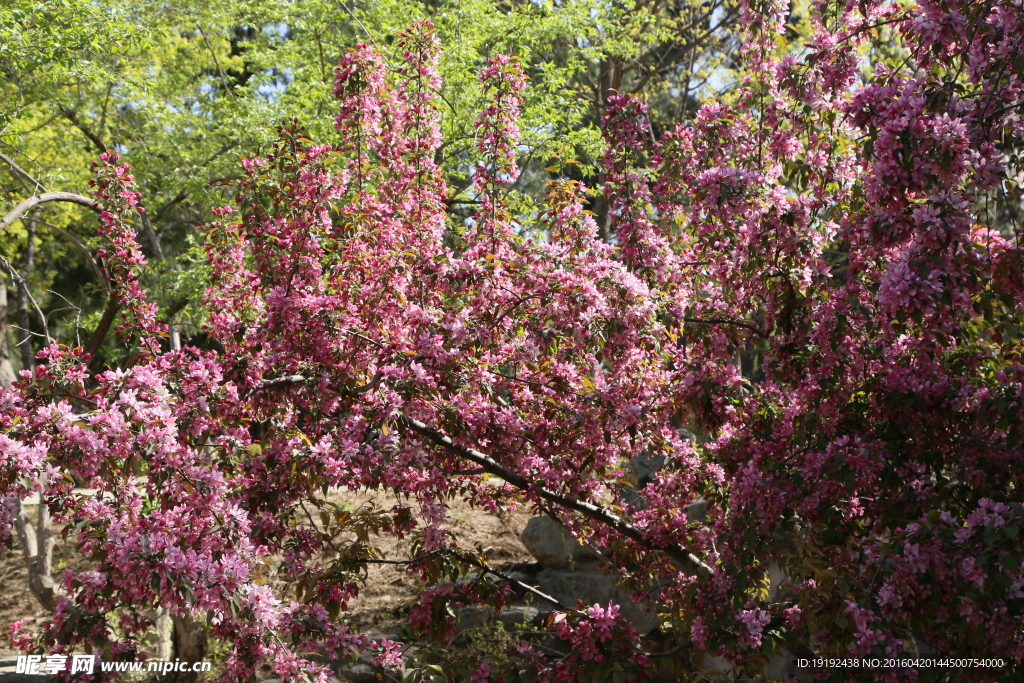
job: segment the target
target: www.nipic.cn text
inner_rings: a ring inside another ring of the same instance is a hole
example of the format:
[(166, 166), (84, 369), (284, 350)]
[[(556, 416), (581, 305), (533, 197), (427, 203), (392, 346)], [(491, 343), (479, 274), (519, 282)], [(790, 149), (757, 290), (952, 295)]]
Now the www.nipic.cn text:
[[(93, 674), (97, 668), (97, 657), (93, 655), (22, 655), (17, 658), (16, 672), (27, 674), (45, 674), (52, 675), (62, 672)], [(151, 660), (149, 661), (100, 661), (98, 668), (104, 672), (151, 672), (163, 675), (173, 672), (207, 672), (211, 670), (211, 662), (195, 662)]]

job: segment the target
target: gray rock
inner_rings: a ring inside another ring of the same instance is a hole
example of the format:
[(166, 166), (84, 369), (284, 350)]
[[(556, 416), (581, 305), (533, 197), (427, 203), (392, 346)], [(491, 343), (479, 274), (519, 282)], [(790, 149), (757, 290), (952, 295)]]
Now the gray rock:
[(459, 631), (487, 627), (500, 623), (506, 630), (510, 630), (531, 624), (542, 612), (536, 607), (521, 605), (513, 605), (496, 614), (493, 608), (475, 605), (462, 607), (459, 611)]
[(340, 679), (346, 683), (378, 683), (377, 673), (381, 670), (377, 667), (373, 666), (372, 661), (368, 663), (360, 661), (353, 665), (340, 670), (338, 672)]
[(31, 674), (17, 673), (17, 655), (11, 655), (0, 658), (0, 683), (41, 683), (50, 680), (49, 676), (42, 674)]
[[(360, 654), (356, 662), (349, 664), (339, 660), (332, 663), (332, 668), (338, 677), (340, 683), (377, 683), (381, 680), (388, 680), (383, 674), (387, 672), (384, 668), (375, 666), (373, 661), (377, 654), (377, 650), (367, 649)], [(400, 641), (398, 634), (387, 634), (379, 632), (372, 632), (366, 634), (370, 641), (379, 641), (383, 639), (394, 641)], [(391, 677), (395, 677), (395, 672), (390, 672)], [(396, 676), (401, 680), (401, 672)]]
[(702, 499), (697, 499), (689, 504), (686, 509), (689, 522), (690, 521), (704, 523), (707, 521), (707, 503)]
[(535, 607), (529, 606), (512, 606), (497, 615), (498, 620), (507, 629), (511, 629), (525, 625), (529, 625), (533, 624), (540, 614), (540, 610)]
[(529, 552), (546, 568), (567, 568), (575, 565), (595, 562), (600, 558), (593, 549), (581, 544), (560, 524), (546, 515), (539, 515), (531, 518), (521, 534), (520, 539)]
[(640, 510), (647, 508), (647, 502), (641, 492), (650, 483), (654, 481), (657, 473), (664, 464), (665, 460), (663, 456), (649, 456), (646, 451), (630, 459), (624, 470), (624, 476), (622, 481), (625, 486), (621, 491), (620, 496), (622, 503)]
[[(656, 479), (658, 473), (665, 463), (665, 458), (661, 456), (652, 456), (644, 451), (630, 459), (624, 469), (624, 476), (622, 481), (625, 486), (619, 494), (621, 502), (634, 508), (640, 510), (646, 509), (648, 503), (642, 494), (642, 490)], [(691, 443), (695, 441), (694, 434), (683, 428), (677, 430), (680, 436)]]
[[(784, 649), (782, 649), (773, 655), (763, 669), (762, 674), (764, 680), (781, 680), (799, 682), (809, 680), (804, 671), (797, 666), (797, 658)], [(746, 678), (740, 678), (741, 674), (734, 665), (729, 664), (723, 659), (706, 653), (695, 662), (703, 676), (702, 680), (717, 683), (724, 683), (739, 680), (751, 680)]]
[(657, 615), (646, 604), (633, 602), (631, 592), (616, 584), (614, 577), (592, 567), (573, 570), (551, 569), (540, 572), (537, 579), (541, 590), (568, 607), (575, 607), (577, 599), (585, 603), (607, 605), (610, 601), (618, 604), (623, 617), (632, 623), (641, 634), (650, 633), (657, 625)]
[(489, 627), (495, 621), (495, 616), (493, 608), (477, 605), (468, 605), (459, 609), (458, 618), (458, 627), (460, 631)]

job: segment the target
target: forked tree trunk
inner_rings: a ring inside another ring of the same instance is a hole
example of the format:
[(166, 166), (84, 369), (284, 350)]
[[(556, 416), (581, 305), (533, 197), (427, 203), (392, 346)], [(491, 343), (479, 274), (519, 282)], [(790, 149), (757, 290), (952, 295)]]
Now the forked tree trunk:
[[(173, 658), (184, 662), (193, 663), (203, 661), (207, 655), (207, 642), (205, 629), (202, 624), (196, 623), (190, 615), (172, 616), (173, 626)], [(202, 679), (202, 674), (190, 671), (168, 673), (168, 680), (177, 683), (196, 683)]]
[(48, 507), (40, 502), (38, 506), (38, 514), (34, 529), (32, 521), (19, 500), (15, 524), (28, 569), (30, 589), (43, 608), (53, 612), (62, 593), (59, 585), (54, 582), (51, 575), (53, 550), (55, 542), (50, 529), (50, 517)]

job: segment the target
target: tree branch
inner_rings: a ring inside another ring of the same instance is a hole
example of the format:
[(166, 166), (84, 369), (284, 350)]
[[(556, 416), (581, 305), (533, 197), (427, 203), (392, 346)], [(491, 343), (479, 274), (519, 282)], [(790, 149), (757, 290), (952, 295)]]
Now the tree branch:
[(109, 294), (110, 286), (99, 265), (88, 248), (82, 240), (75, 235), (61, 228), (46, 221), (31, 217), (26, 219), (38, 224), (45, 226), (58, 232), (74, 244), (87, 258), (97, 280), (105, 294)]
[(271, 379), (263, 380), (257, 388), (264, 389), (303, 383), (308, 379), (301, 375), (291, 375)]
[(91, 336), (84, 352), (93, 357), (99, 349), (108, 333), (111, 326), (115, 318), (120, 305), (115, 295), (112, 292), (108, 299), (108, 303), (103, 315), (96, 329)]
[(485, 574), (490, 574), (525, 591), (530, 593), (537, 597), (550, 603), (560, 610), (567, 612), (575, 611), (576, 610), (563, 604), (555, 598), (529, 585), (499, 571), (492, 569), (485, 563), (463, 555), (461, 553), (457, 553), (458, 558), (483, 570)]
[(44, 337), (49, 344), (54, 340), (49, 336), (46, 319), (40, 308), (28, 288), (28, 284), (18, 271), (4, 258), (0, 255), (0, 266), (9, 273), (19, 289), (19, 295), (26, 296), (32, 304), (40, 318), (43, 327)]
[[(34, 177), (24, 170), (12, 159), (1, 153), (0, 154), (0, 159), (7, 163), (15, 173), (25, 179), (29, 183), (35, 186), (35, 188), (41, 191), (45, 190), (41, 183)], [(27, 190), (27, 192), (31, 192), (33, 190)]]
[(96, 199), (75, 193), (59, 192), (48, 192), (31, 196), (23, 201), (6, 214), (0, 222), (0, 231), (4, 230), (34, 207), (44, 203), (58, 201), (79, 204), (95, 211)]
[(172, 208), (183, 201), (188, 198), (189, 194), (186, 190), (180, 190), (177, 195), (159, 209), (157, 211), (153, 220), (158, 223), (167, 212)]
[(754, 326), (743, 322), (726, 319), (712, 318), (703, 319), (695, 318), (683, 318), (684, 323), (707, 324), (720, 324), (736, 326), (747, 330), (761, 337), (766, 337), (766, 334)]
[[(545, 500), (576, 511), (587, 517), (612, 528), (624, 536), (651, 550), (661, 550), (678, 563), (684, 571), (702, 578), (709, 578), (714, 570), (678, 543), (661, 546), (653, 545), (641, 530), (622, 519), (602, 506), (568, 496), (537, 485), (518, 473), (505, 467), (487, 455), (476, 450), (456, 443), (449, 437), (420, 421), (400, 413), (398, 417), (398, 422), (442, 448), (478, 465), (486, 472), (498, 477), (517, 488), (534, 493)], [(308, 378), (299, 375), (290, 375), (263, 381), (257, 388), (267, 388), (305, 383)]]
[(575, 511), (614, 529), (624, 536), (651, 550), (661, 550), (682, 565), (683, 570), (703, 578), (709, 578), (714, 570), (678, 543), (662, 547), (652, 545), (641, 530), (625, 521), (602, 506), (579, 500), (532, 483), (525, 477), (505, 467), (485, 454), (468, 447), (457, 444), (444, 434), (413, 418), (400, 414), (398, 419), (401, 424), (439, 446), (477, 464), (489, 473), (500, 478), (519, 489), (532, 492), (544, 499)]
[(62, 105), (57, 105), (61, 112), (76, 128), (92, 142), (101, 155), (106, 153), (109, 149), (100, 137), (99, 137), (80, 121), (78, 117), (74, 111)]

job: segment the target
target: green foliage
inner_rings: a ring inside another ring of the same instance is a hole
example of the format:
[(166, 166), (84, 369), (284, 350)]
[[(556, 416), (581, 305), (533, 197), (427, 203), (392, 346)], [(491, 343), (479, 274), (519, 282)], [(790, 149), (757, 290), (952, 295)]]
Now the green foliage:
[[(431, 20), (445, 49), (440, 63), (443, 146), (438, 159), (454, 192), (449, 214), (455, 229), (474, 212), (470, 176), (479, 156), (474, 122), (482, 104), (476, 73), (495, 52), (516, 55), (529, 79), (523, 107), (520, 180), (512, 190), (510, 206), (524, 218), (541, 210), (538, 200), (553, 172), (595, 179), (604, 145), (598, 126), (606, 97), (621, 90), (649, 96), (655, 126), (667, 127), (694, 110), (699, 97), (726, 83), (727, 53), (734, 48), (734, 8), (727, 2), (636, 0), (624, 3), (587, 0), (500, 3), (489, 0), (341, 2), (335, 0), (213, 1), (199, 5), (180, 1), (11, 0), (0, 11), (0, 153), (24, 170), (22, 174), (0, 159), (0, 192), (5, 212), (27, 196), (41, 190), (85, 191), (91, 161), (109, 147), (130, 162), (148, 210), (136, 229), (152, 266), (146, 282), (184, 342), (202, 343), (200, 301), (207, 277), (195, 229), (208, 221), (210, 209), (228, 201), (238, 177), (238, 159), (266, 152), (282, 119), (299, 119), (315, 140), (334, 140), (334, 66), (358, 42), (370, 42), (392, 61), (399, 59), (394, 35), (417, 19)], [(91, 261), (96, 220), (84, 207), (50, 204), (13, 225), (0, 240), (0, 253), (21, 271), (58, 339), (85, 345), (106, 308), (105, 287)], [(107, 334), (97, 364), (127, 363), (132, 351)], [(17, 297), (10, 311), (37, 334), (42, 328), (29, 304)], [(591, 208), (603, 216), (602, 198)], [(11, 335), (16, 343), (28, 332)], [(42, 338), (26, 342), (39, 348)], [(69, 242), (76, 235), (83, 249)]]

